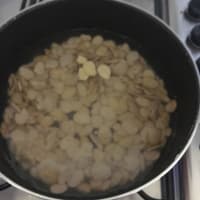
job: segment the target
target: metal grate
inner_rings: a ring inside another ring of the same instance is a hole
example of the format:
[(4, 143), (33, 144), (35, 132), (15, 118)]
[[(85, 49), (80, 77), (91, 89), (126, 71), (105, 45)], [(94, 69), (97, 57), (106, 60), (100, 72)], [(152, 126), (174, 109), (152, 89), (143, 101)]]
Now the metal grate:
[(168, 24), (170, 24), (169, 9), (169, 0), (154, 0), (155, 8), (155, 14), (164, 21)]
[(31, 6), (35, 4), (43, 1), (44, 0), (22, 0), (20, 8), (20, 10), (26, 9), (24, 8)]

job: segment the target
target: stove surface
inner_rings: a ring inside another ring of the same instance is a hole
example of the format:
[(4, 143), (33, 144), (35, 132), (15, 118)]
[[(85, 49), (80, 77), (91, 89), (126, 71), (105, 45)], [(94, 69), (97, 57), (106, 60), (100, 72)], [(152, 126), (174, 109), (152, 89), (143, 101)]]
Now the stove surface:
[[(200, 188), (199, 184), (200, 178), (200, 126), (199, 126), (195, 136), (191, 145), (186, 154), (182, 160), (183, 164), (181, 175), (183, 178), (182, 188), (183, 196), (185, 200), (199, 200), (200, 198)], [(185, 12), (188, 8), (189, 0), (176, 0), (174, 5), (170, 0), (171, 5), (170, 6), (170, 10), (174, 10), (175, 7), (177, 11), (170, 15), (171, 17), (170, 19), (172, 23), (171, 24), (172, 28), (176, 31), (180, 38), (186, 45), (191, 53), (195, 62), (200, 56), (200, 49), (194, 48), (190, 43), (189, 45), (187, 41), (186, 43), (186, 38), (190, 35), (191, 31), (195, 26), (199, 25), (199, 23), (190, 20), (185, 16)], [(200, 36), (199, 34), (199, 38), (200, 40)], [(199, 68), (200, 70), (200, 65)]]
[[(183, 170), (181, 175), (183, 176), (183, 193), (184, 199), (189, 200), (199, 200), (200, 192), (199, 188), (200, 172), (200, 152), (199, 148), (200, 140), (200, 129), (198, 129), (197, 133), (190, 148), (182, 160), (183, 162)], [(189, 34), (191, 30), (197, 23), (193, 23), (188, 21), (184, 16), (184, 12), (187, 7), (189, 0), (169, 0), (169, 13), (164, 13), (167, 20), (169, 20), (169, 24), (180, 37), (183, 42), (185, 42), (186, 38)], [(1, 23), (19, 12), (20, 6), (22, 0), (0, 0), (0, 23)], [(0, 192), (0, 200), (42, 200), (30, 195), (12, 187), (8, 189)], [(154, 4), (156, 0), (123, 0), (125, 1), (133, 3), (140, 6), (145, 9), (154, 14), (155, 5)], [(153, 184), (145, 189), (144, 191), (151, 195), (152, 197), (157, 198), (161, 198), (161, 185), (159, 180)], [(122, 200), (141, 200), (143, 199), (136, 194), (125, 198), (122, 198)], [(188, 47), (195, 59), (195, 61), (200, 54), (198, 50), (192, 49)], [(167, 0), (161, 0), (159, 1), (167, 2)], [(0, 178), (0, 183), (2, 181)]]

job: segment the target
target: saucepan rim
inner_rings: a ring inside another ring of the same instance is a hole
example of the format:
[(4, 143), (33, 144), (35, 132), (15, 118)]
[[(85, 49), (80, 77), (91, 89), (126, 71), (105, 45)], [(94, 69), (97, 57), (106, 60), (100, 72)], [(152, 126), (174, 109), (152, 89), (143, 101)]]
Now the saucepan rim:
[[(134, 189), (124, 193), (116, 195), (111, 197), (101, 198), (103, 200), (108, 200), (120, 198), (133, 194), (143, 189), (153, 183), (157, 181), (174, 167), (177, 163), (182, 157), (185, 153), (191, 143), (199, 124), (200, 116), (200, 108), (199, 110), (200, 102), (200, 79), (198, 75), (198, 69), (194, 60), (190, 52), (186, 46), (180, 39), (176, 33), (176, 32), (171, 29), (166, 23), (156, 16), (153, 15), (146, 10), (140, 7), (129, 2), (127, 2), (123, 0), (105, 0), (107, 1), (116, 2), (114, 3), (124, 4), (139, 11), (140, 12), (153, 20), (161, 26), (172, 35), (181, 46), (185, 52), (186, 55), (190, 61), (194, 68), (198, 85), (198, 89), (197, 93), (198, 102), (197, 109), (196, 120), (191, 128), (191, 133), (190, 137), (181, 152), (177, 154), (172, 163), (167, 167), (159, 174), (149, 181), (138, 187)], [(51, 4), (56, 4), (65, 0), (51, 0), (47, 2), (42, 2), (25, 9), (19, 13), (4, 22), (0, 24), (0, 32), (4, 30), (7, 26), (12, 25), (13, 22), (35, 10)], [(6, 181), (13, 186), (23, 191), (35, 196), (49, 200), (63, 200), (61, 199), (43, 195), (41, 194), (25, 188), (19, 184), (13, 181), (5, 175), (4, 174), (0, 172), (0, 176)]]

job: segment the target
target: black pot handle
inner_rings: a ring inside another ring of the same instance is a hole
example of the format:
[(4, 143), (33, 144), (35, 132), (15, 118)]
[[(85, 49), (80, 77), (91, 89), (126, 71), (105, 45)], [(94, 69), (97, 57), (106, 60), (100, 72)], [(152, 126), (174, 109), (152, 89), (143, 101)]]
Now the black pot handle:
[(150, 196), (143, 191), (139, 191), (141, 192), (138, 192), (139, 196), (143, 198), (145, 200), (163, 200), (161, 199), (157, 199)]
[(0, 184), (0, 191), (2, 191), (12, 186), (8, 183), (2, 183), (4, 184)]

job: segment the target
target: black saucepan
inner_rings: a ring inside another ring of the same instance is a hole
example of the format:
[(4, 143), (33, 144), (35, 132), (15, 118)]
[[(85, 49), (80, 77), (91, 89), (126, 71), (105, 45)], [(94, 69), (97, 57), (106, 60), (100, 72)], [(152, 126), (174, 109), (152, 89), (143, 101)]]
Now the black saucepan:
[(148, 61), (154, 68), (157, 73), (165, 82), (169, 95), (177, 100), (178, 104), (177, 111), (171, 116), (171, 125), (173, 132), (162, 152), (161, 156), (152, 169), (145, 173), (135, 182), (104, 192), (86, 194), (77, 192), (72, 190), (63, 194), (57, 195), (50, 193), (46, 186), (36, 181), (18, 166), (8, 150), (6, 141), (0, 136), (0, 171), (3, 177), (6, 181), (20, 189), (43, 198), (52, 199), (94, 199), (115, 198), (136, 192), (162, 176), (168, 172), (182, 156), (190, 144), (196, 128), (197, 124), (199, 109), (199, 82), (197, 69), (185, 47), (171, 30), (163, 23), (158, 19), (142, 10), (116, 0), (58, 0), (40, 4), (25, 11), (10, 20), (0, 28), (0, 107), (1, 119), (7, 100), (8, 77), (11, 73), (15, 72), (20, 65), (29, 61), (37, 54), (42, 53), (42, 49), (54, 41), (58, 42), (73, 35), (78, 35), (81, 33), (100, 34), (107, 38), (112, 39), (119, 43), (125, 41), (129, 43), (131, 47), (138, 50)]

